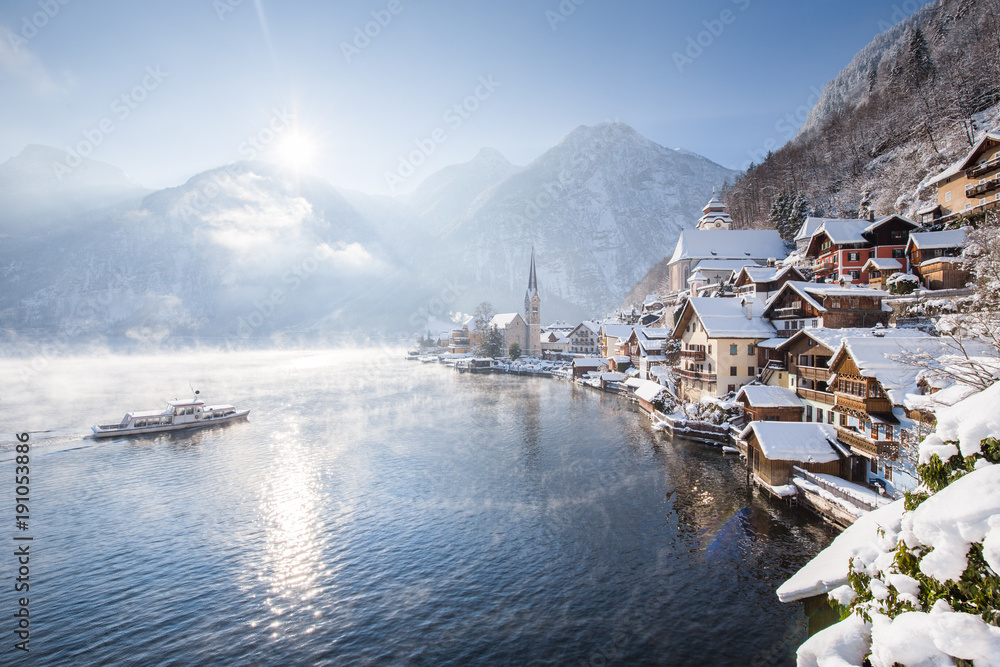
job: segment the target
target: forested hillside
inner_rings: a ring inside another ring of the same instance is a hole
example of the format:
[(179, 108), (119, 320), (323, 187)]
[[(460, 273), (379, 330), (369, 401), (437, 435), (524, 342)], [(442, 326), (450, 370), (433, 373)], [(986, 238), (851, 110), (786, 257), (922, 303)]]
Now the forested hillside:
[(757, 165), (753, 165), (723, 192), (738, 227), (767, 227), (773, 202), (783, 194), (807, 199), (816, 215), (860, 217), (871, 211), (879, 215), (894, 213), (910, 215), (924, 203), (935, 200), (933, 188), (922, 188), (926, 181), (965, 154), (981, 133), (996, 126), (1000, 118), (1000, 0), (935, 0), (875, 39), (825, 88), (822, 96), (796, 137)]

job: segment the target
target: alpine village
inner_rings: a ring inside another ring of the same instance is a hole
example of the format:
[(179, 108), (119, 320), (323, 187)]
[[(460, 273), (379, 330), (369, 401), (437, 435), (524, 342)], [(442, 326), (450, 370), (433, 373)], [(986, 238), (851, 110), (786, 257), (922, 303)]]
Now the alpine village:
[[(881, 577), (905, 577), (872, 567), (876, 554), (894, 556), (902, 542), (885, 542), (883, 531), (898, 530), (904, 509), (978, 466), (1000, 462), (998, 441), (983, 436), (1000, 432), (999, 342), (992, 324), (1000, 266), (1000, 126), (985, 130), (963, 158), (925, 182), (937, 199), (912, 216), (867, 214), (856, 218), (817, 217), (785, 196), (772, 207), (773, 229), (741, 227), (714, 191), (695, 227), (681, 232), (656, 293), (607, 317), (542, 325), (541, 267), (532, 248), (523, 312), (497, 313), (488, 301), (448, 330), (422, 337), (409, 359), (453, 365), (458, 372), (548, 375), (635, 402), (656, 431), (718, 447), (721, 456), (738, 456), (745, 462), (748, 490), (792, 511), (805, 511), (843, 531), (836, 541), (776, 591), (782, 602), (804, 601), (812, 638), (799, 649), (799, 665), (812, 656), (835, 655), (869, 645), (861, 611), (836, 624), (851, 609), (884, 609), (887, 603), (873, 594)], [(908, 578), (891, 589), (894, 603), (915, 609), (917, 579)], [(967, 494), (984, 493), (982, 486), (968, 484)], [(936, 490), (927, 480), (933, 474), (943, 481)], [(774, 215), (783, 204), (792, 215)]]

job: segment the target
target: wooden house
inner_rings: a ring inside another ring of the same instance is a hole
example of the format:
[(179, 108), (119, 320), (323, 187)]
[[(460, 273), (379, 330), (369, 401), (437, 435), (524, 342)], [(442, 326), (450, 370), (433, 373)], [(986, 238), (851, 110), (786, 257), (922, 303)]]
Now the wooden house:
[(937, 186), (937, 206), (930, 210), (936, 220), (943, 221), (950, 220), (991, 209), (1000, 206), (1000, 132), (990, 132), (983, 136), (965, 157), (931, 180), (929, 184)]
[(787, 282), (792, 281), (806, 282), (806, 278), (797, 267), (774, 267), (746, 266), (741, 269), (734, 279), (734, 287), (736, 295), (760, 299), (765, 302)]
[(813, 270), (818, 280), (829, 282), (847, 281), (856, 284), (863, 284), (868, 280), (862, 269), (870, 258), (889, 258), (905, 261), (905, 249), (910, 232), (920, 228), (918, 223), (898, 215), (891, 215), (872, 220), (854, 219), (826, 219), (817, 227), (810, 240), (805, 255), (814, 262)]
[(884, 292), (865, 288), (845, 287), (824, 284), (789, 281), (768, 302), (762, 315), (769, 320), (775, 328), (777, 336), (787, 338), (804, 328), (824, 327), (828, 328), (869, 327), (887, 324), (890, 312), (883, 307)]
[(903, 267), (903, 263), (899, 259), (871, 257), (865, 264), (862, 269), (866, 276), (868, 286), (873, 289), (886, 290), (886, 280), (890, 277), (902, 271)]
[(826, 424), (755, 421), (747, 425), (740, 437), (747, 442), (747, 466), (753, 482), (777, 496), (787, 496), (795, 493), (795, 488), (788, 488), (792, 481), (794, 467), (799, 467), (808, 472), (833, 475), (844, 478), (844, 473), (850, 470), (850, 453), (839, 443), (835, 428)]
[(735, 401), (742, 405), (750, 421), (773, 421), (802, 422), (803, 405), (794, 391), (781, 387), (755, 384), (745, 386), (738, 391)]
[(969, 271), (965, 269), (962, 257), (966, 239), (966, 228), (952, 230), (912, 234), (906, 248), (907, 258), (913, 273), (920, 281), (923, 286), (931, 290), (960, 288), (965, 286), (971, 278)]

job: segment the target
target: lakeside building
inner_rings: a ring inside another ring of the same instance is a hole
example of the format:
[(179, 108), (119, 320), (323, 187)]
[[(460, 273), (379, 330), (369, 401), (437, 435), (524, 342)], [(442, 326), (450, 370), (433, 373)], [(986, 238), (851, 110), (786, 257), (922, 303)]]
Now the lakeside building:
[(937, 204), (923, 209), (918, 212), (926, 222), (944, 222), (996, 208), (1000, 203), (1000, 132), (992, 131), (983, 136), (963, 158), (929, 181), (928, 185), (937, 187)]
[(965, 267), (962, 256), (966, 241), (967, 227), (953, 230), (917, 233), (912, 234), (906, 248), (907, 261), (912, 268), (912, 272), (920, 281), (922, 285), (930, 290), (964, 288), (971, 278), (971, 274)]
[(754, 380), (758, 374), (756, 343), (775, 337), (774, 328), (757, 314), (764, 308), (760, 302), (751, 300), (745, 303), (739, 299), (693, 297), (686, 301), (670, 337), (680, 340), (681, 366), (675, 370), (678, 377), (678, 395), (682, 400), (695, 401), (706, 395), (711, 396), (735, 391)]
[(566, 333), (559, 331), (548, 331), (541, 334), (541, 338), (540, 347), (542, 356), (547, 359), (561, 359), (569, 353), (570, 341)]
[(769, 421), (802, 422), (803, 405), (794, 391), (780, 386), (756, 385), (747, 385), (740, 389), (735, 398), (736, 402), (742, 405), (750, 421)]
[(838, 282), (842, 281), (857, 284), (866, 284), (867, 276), (862, 269), (870, 258), (886, 258), (899, 260), (905, 270), (905, 250), (910, 232), (921, 227), (918, 223), (898, 215), (890, 215), (873, 220), (855, 219), (826, 219), (813, 231), (805, 252), (805, 259), (813, 261), (812, 268), (817, 281)]
[(798, 468), (814, 474), (825, 474), (843, 478), (844, 472), (850, 469), (851, 454), (838, 442), (836, 430), (829, 425), (766, 421), (751, 421), (743, 431), (740, 437), (747, 442), (747, 467), (754, 483), (765, 488), (775, 496), (784, 497), (795, 495), (798, 489), (792, 484), (793, 468)]
[(626, 354), (625, 347), (625, 343), (637, 325), (630, 324), (614, 323), (601, 323), (599, 329), (599, 342), (600, 348), (599, 353), (601, 356), (608, 357)]
[(600, 325), (592, 321), (583, 321), (572, 330), (568, 335), (569, 347), (568, 352), (572, 354), (590, 356), (595, 356), (601, 354), (600, 333)]

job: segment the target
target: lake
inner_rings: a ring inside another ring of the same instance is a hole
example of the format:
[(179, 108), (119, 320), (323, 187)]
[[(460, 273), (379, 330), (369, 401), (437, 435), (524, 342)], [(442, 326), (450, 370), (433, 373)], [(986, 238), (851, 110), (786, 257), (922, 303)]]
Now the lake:
[[(743, 461), (715, 447), (674, 439), (652, 430), (639, 409), (619, 397), (551, 378), (460, 374), (443, 365), (407, 362), (400, 351), (371, 350), (232, 352), (199, 350), (153, 354), (104, 354), (35, 361), (0, 359), (0, 495), (9, 515), (0, 595), (0, 664), (316, 665), (561, 664), (794, 664), (794, 650), (806, 635), (801, 605), (780, 605), (773, 590), (833, 539), (834, 533), (813, 517), (748, 495)], [(179, 434), (100, 440), (84, 437), (94, 423), (190, 396), (191, 385), (208, 401), (251, 408), (249, 422)], [(30, 655), (13, 650), (15, 535), (31, 535)], [(31, 435), (30, 529), (14, 530), (14, 432), (43, 431)]]

